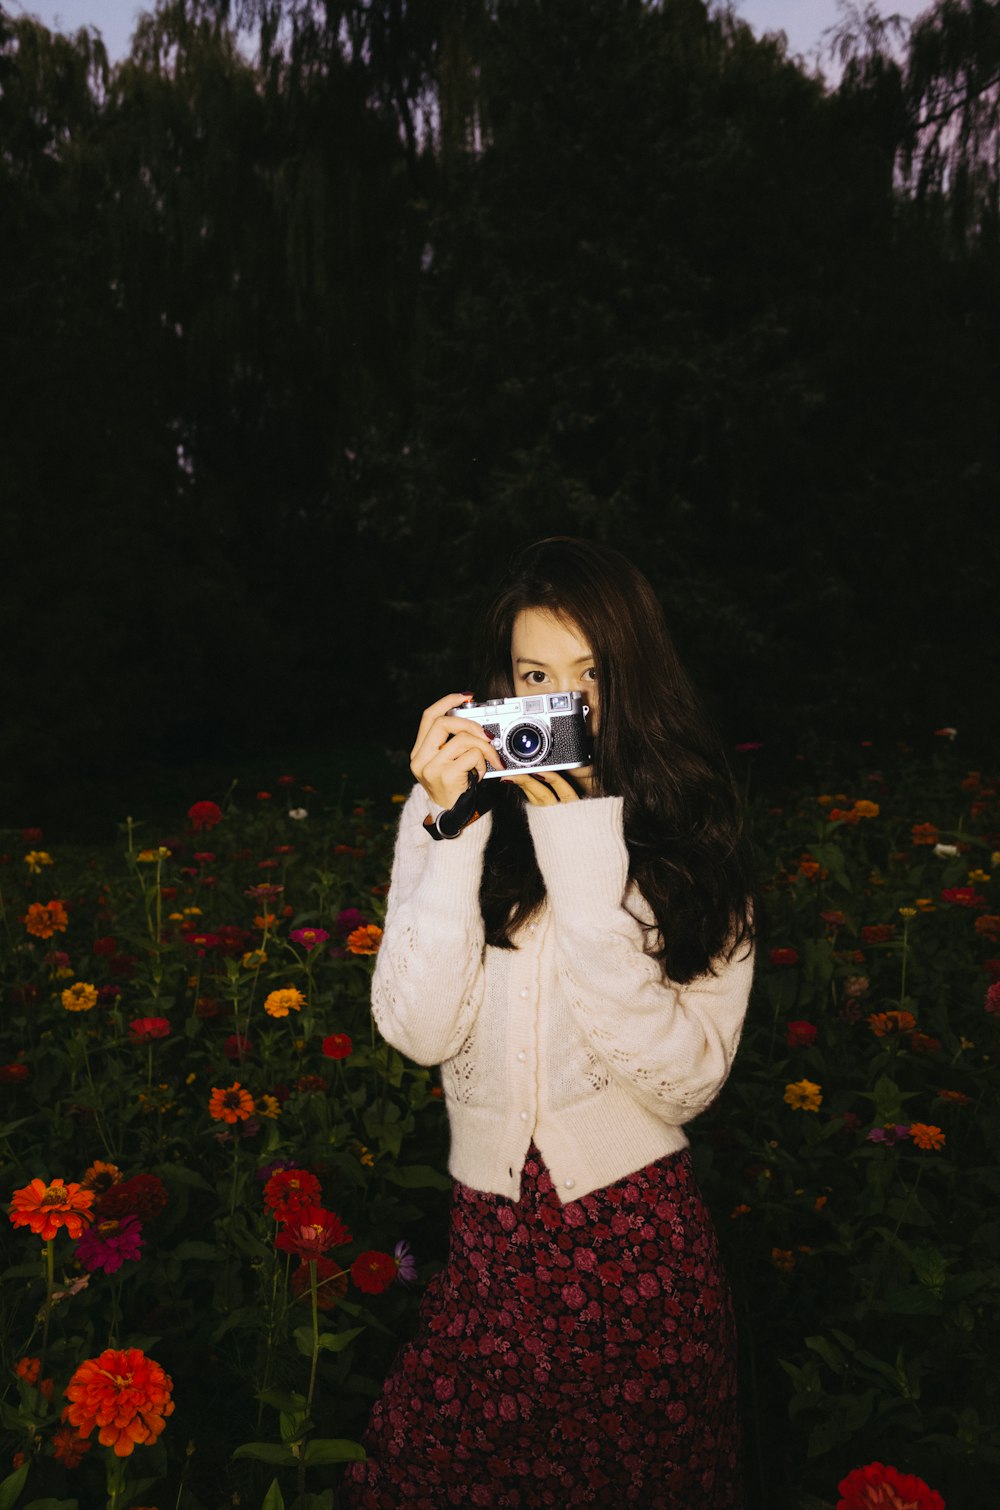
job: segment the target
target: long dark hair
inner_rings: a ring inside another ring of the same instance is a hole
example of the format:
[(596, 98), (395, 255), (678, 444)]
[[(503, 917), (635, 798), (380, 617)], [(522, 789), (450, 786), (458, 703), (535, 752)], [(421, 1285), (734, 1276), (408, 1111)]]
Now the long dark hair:
[[(646, 945), (671, 981), (682, 984), (713, 969), (713, 960), (728, 958), (754, 938), (753, 916), (757, 900), (752, 857), (738, 798), (720, 738), (678, 658), (657, 599), (645, 577), (621, 554), (603, 545), (569, 537), (553, 537), (526, 548), (518, 556), (486, 615), (479, 696), (513, 696), (511, 642), (514, 620), (523, 609), (542, 608), (572, 623), (593, 652), (599, 698), (599, 720), (594, 753), (594, 793), (624, 798), (624, 835), (629, 854), (629, 872), (656, 918)], [(527, 826), (524, 795), (515, 787), (491, 781), (493, 818), (479, 897), (489, 944), (513, 948), (512, 934), (538, 910), (546, 893)]]

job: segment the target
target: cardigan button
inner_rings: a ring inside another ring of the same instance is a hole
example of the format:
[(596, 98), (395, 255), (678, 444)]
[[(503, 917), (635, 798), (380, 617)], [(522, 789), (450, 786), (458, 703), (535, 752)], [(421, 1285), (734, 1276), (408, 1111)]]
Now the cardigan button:
[(519, 994), (522, 999), (526, 999), (529, 995), (529, 989), (525, 987), (521, 989)]
[(568, 1177), (564, 1182), (565, 1188), (569, 1189), (574, 1188), (576, 1182), (573, 1177)]
[(528, 1119), (529, 1113), (525, 1110), (521, 1110), (520, 1117), (523, 1121)]
[(525, 1062), (527, 1057), (526, 1052), (522, 1050), (518, 1052), (516, 1057), (519, 1062)]

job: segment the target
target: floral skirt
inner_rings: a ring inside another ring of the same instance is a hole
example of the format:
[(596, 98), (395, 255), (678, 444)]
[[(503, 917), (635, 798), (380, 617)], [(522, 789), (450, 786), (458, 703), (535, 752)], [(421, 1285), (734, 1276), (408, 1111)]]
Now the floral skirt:
[(448, 1264), (430, 1283), (421, 1308), (419, 1333), (396, 1358), (363, 1438), (368, 1461), (349, 1466), (337, 1501), (342, 1510), (437, 1510), (444, 1506), (541, 1507), (636, 1505), (648, 1510), (728, 1510), (741, 1505), (734, 1320), (716, 1238), (685, 1148), (564, 1207), (534, 1144), (524, 1165), (519, 1202), (455, 1185)]

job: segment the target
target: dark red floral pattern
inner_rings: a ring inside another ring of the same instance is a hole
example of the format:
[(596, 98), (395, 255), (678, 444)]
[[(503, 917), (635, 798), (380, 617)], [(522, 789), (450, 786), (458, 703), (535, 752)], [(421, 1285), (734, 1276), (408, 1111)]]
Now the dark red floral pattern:
[(534, 1144), (524, 1166), (519, 1203), (455, 1185), (448, 1264), (427, 1288), (417, 1337), (400, 1351), (362, 1439), (369, 1459), (347, 1468), (339, 1510), (435, 1510), (449, 1505), (499, 1507), (640, 1506), (647, 1510), (729, 1510), (741, 1505), (734, 1326), (727, 1283), (721, 1268), (715, 1233), (684, 1149), (579, 1200), (562, 1206)]

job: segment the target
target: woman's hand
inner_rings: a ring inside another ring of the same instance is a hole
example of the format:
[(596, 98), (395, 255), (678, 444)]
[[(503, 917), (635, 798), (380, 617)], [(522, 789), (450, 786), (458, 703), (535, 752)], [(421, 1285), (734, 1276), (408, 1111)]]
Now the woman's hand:
[(447, 810), (468, 790), (468, 773), (473, 770), (482, 778), (488, 766), (502, 770), (502, 763), (494, 747), (480, 725), (472, 720), (456, 716), (450, 711), (468, 700), (470, 693), (448, 694), (424, 711), (410, 758), (411, 772), (433, 801)]
[[(531, 805), (548, 805), (581, 800), (580, 793), (562, 773), (549, 771), (535, 775), (508, 775), (501, 779), (520, 787)], [(590, 795), (592, 789), (593, 767), (573, 768), (571, 775), (574, 783), (583, 789), (584, 795)]]

